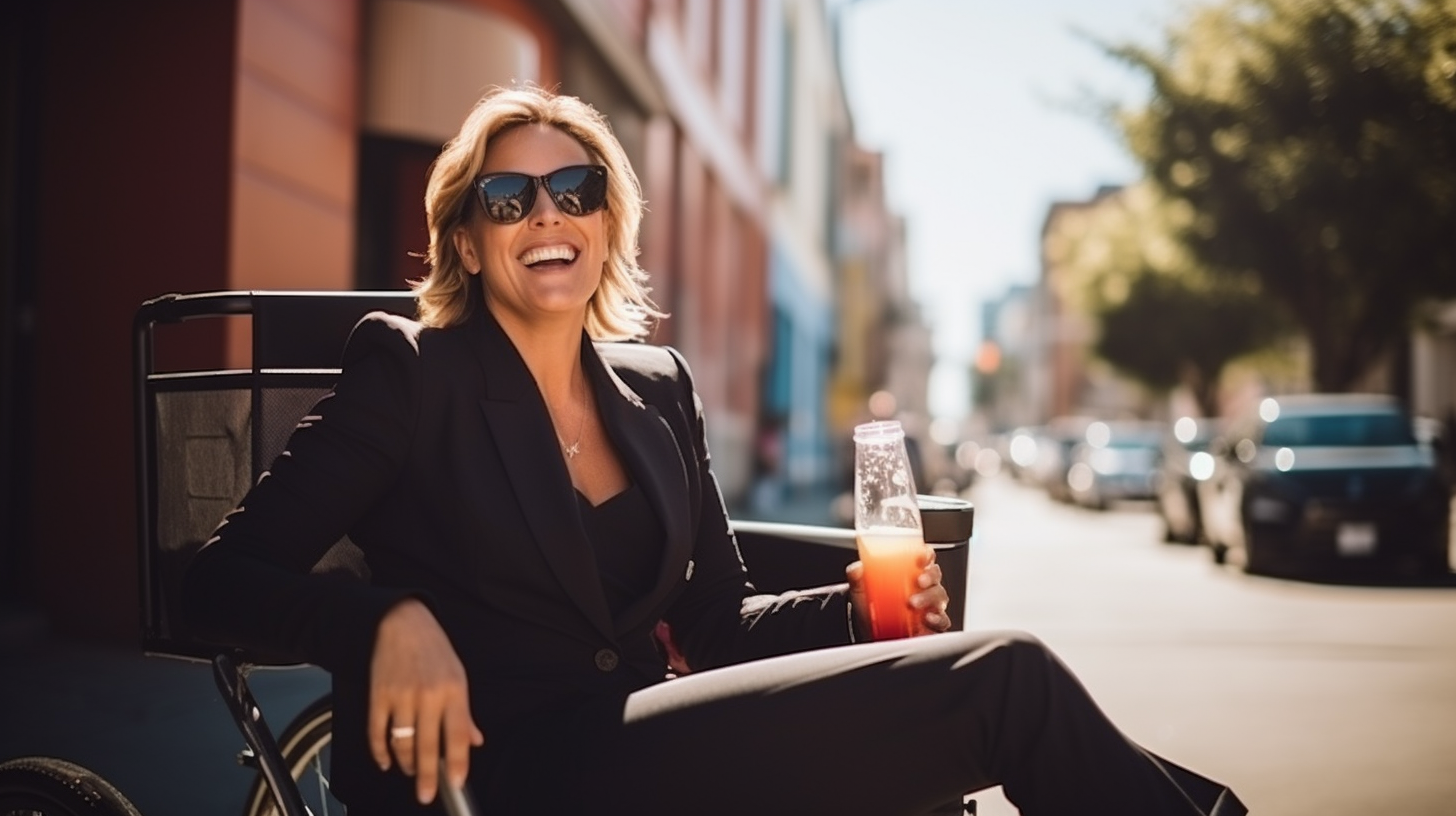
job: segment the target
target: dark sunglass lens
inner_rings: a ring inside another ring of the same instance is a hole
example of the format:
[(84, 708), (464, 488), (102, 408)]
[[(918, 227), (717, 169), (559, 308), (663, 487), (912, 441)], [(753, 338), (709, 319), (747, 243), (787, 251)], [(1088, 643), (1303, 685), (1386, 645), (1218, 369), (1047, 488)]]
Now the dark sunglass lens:
[(488, 218), (499, 223), (513, 223), (522, 219), (531, 209), (534, 203), (536, 187), (534, 179), (520, 174), (503, 174), (484, 178), (478, 182), (483, 207)]
[(604, 168), (592, 166), (582, 166), (564, 168), (553, 173), (546, 180), (556, 206), (564, 213), (574, 216), (582, 216), (596, 211), (604, 205), (606, 196), (606, 177)]

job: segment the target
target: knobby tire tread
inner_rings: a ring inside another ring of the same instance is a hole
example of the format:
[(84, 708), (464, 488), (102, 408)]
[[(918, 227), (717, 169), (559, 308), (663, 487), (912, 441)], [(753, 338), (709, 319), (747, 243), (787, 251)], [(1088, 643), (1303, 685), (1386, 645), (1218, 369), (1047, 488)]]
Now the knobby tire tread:
[(133, 804), (117, 789), (98, 774), (78, 764), (52, 757), (22, 757), (0, 763), (0, 815), (41, 813), (45, 816), (142, 816)]

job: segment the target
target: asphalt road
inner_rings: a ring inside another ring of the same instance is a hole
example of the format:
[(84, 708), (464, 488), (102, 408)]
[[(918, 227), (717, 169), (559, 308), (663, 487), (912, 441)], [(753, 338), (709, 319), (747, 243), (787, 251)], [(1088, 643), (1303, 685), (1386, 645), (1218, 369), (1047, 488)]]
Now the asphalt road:
[[(1065, 659), (1115, 722), (1131, 737), (1160, 754), (1231, 785), (1256, 816), (1451, 816), (1456, 813), (1456, 583), (1421, 587), (1333, 585), (1245, 576), (1235, 568), (1214, 566), (1205, 549), (1161, 543), (1161, 525), (1150, 506), (1125, 505), (1103, 513), (1057, 504), (1032, 488), (995, 478), (974, 487), (971, 496), (977, 507), (977, 535), (972, 545), (967, 620), (970, 628), (1017, 628), (1036, 633)], [(976, 796), (981, 816), (1016, 813), (995, 789)], [(1117, 811), (1090, 803), (1088, 813)]]

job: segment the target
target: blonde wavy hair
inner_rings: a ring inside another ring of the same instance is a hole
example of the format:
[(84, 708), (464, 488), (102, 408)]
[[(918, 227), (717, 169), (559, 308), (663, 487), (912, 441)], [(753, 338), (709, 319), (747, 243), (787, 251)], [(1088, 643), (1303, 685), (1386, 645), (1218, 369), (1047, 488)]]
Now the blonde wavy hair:
[(470, 276), (451, 238), (453, 231), (470, 219), (475, 198), (473, 183), (480, 173), (492, 140), (508, 129), (525, 124), (543, 124), (557, 128), (580, 142), (594, 160), (607, 167), (607, 196), (604, 214), (608, 246), (600, 283), (588, 304), (586, 322), (587, 334), (597, 340), (643, 339), (662, 315), (648, 296), (647, 274), (637, 263), (639, 232), (644, 207), (639, 180), (604, 116), (577, 97), (558, 95), (536, 86), (491, 89), (476, 103), (455, 137), (445, 144), (431, 168), (425, 196), (425, 207), (430, 243), (426, 259), (431, 271), (421, 280), (413, 281), (421, 323), (442, 328), (463, 322), (474, 307)]

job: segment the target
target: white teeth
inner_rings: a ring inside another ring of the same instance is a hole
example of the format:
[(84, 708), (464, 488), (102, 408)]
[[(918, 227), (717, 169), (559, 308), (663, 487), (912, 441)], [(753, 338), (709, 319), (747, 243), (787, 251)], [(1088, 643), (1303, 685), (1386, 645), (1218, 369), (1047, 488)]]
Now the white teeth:
[(535, 248), (527, 251), (520, 258), (521, 263), (528, 266), (546, 261), (557, 260), (572, 262), (576, 257), (576, 251), (568, 245), (553, 245)]

